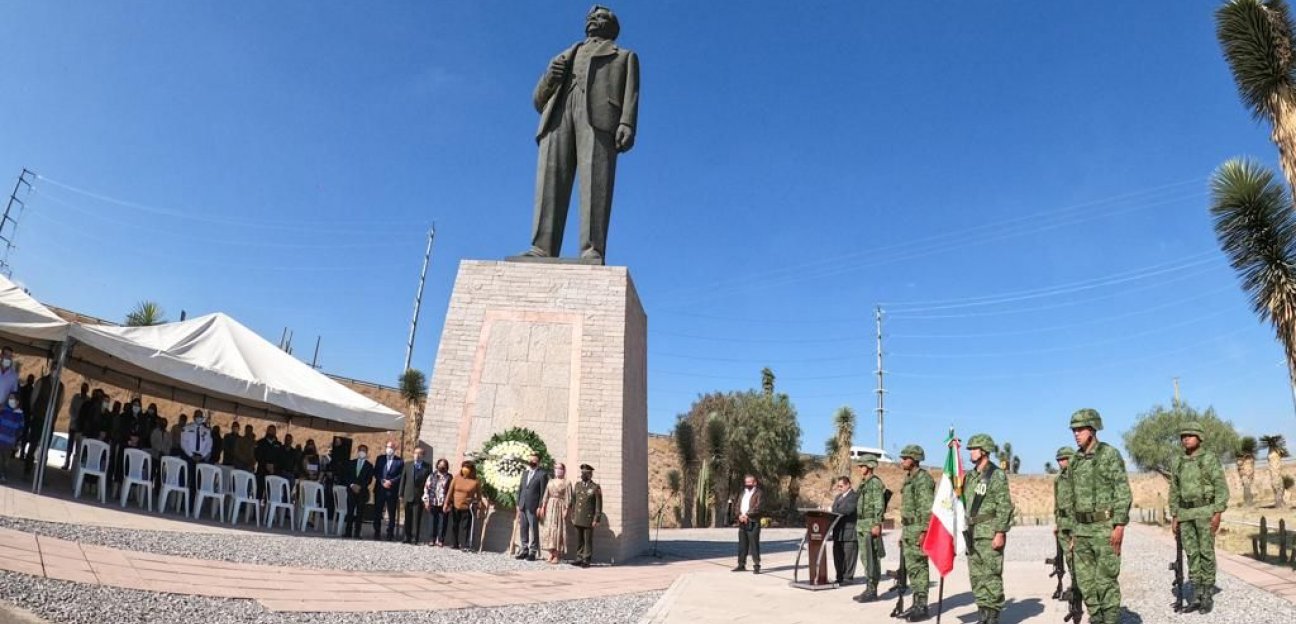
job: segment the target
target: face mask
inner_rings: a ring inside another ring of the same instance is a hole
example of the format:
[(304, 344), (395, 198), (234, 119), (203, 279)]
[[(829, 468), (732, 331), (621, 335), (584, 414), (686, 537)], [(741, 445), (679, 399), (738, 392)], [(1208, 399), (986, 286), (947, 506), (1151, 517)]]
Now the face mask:
[(8, 358), (3, 358), (5, 359), (0, 360), (0, 365), (3, 365), (4, 368), (8, 368), (12, 366), (12, 360)]
[(151, 416), (156, 416), (156, 410), (152, 408), (148, 409), (148, 414)]
[(357, 456), (359, 460), (365, 460), (367, 457), (367, 452), (363, 451), (359, 451), (361, 452), (358, 452)]
[(460, 472), (461, 472), (461, 476), (466, 477), (468, 477), (471, 471), (467, 468), (462, 468)]
[(195, 418), (194, 423), (200, 426), (204, 424), (205, 420), (206, 419), (199, 417), (201, 418)]
[(416, 454), (415, 458), (415, 462), (421, 464), (423, 461), (423, 457)]
[(529, 466), (532, 468), (536, 468), (538, 465), (538, 461), (533, 460), (529, 462)]
[(555, 476), (558, 478), (564, 478), (565, 476), (565, 470), (560, 469), (555, 471)]
[(753, 490), (755, 486), (753, 485), (747, 485), (745, 486), (747, 490)]
[(394, 455), (394, 449), (389, 447), (384, 450), (386, 456), (390, 457)]
[(137, 405), (132, 405), (132, 412), (134, 415), (138, 415), (140, 411), (140, 407)]
[(9, 399), (7, 402), (9, 407), (12, 409), (16, 409), (18, 406), (18, 401), (15, 399)]

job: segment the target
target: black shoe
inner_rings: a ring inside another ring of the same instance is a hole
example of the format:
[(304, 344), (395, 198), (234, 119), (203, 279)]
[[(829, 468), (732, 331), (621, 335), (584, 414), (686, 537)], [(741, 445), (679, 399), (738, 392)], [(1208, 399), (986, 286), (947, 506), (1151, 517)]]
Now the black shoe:
[(739, 565), (732, 569), (731, 568), (731, 572), (744, 572), (748, 569), (743, 565)]
[(761, 574), (761, 567), (758, 565), (754, 565), (753, 568), (753, 573), (757, 575)]
[(536, 554), (534, 552), (530, 552), (525, 558), (526, 561), (533, 562), (537, 560)]
[(928, 607), (925, 605), (917, 606), (917, 605), (910, 608), (904, 617), (908, 622), (919, 622), (928, 619), (930, 616)]
[(580, 563), (580, 567), (583, 568), (588, 568), (591, 566), (591, 562), (589, 560), (585, 560)]
[(522, 551), (514, 557), (517, 560), (523, 560), (527, 559), (528, 555), (528, 551)]
[(986, 609), (986, 615), (985, 624), (999, 624), (999, 612), (991, 609)]
[(573, 566), (579, 567), (583, 564), (582, 560), (578, 559), (574, 559), (567, 562), (567, 563)]
[(982, 607), (978, 607), (978, 618), (975, 624), (985, 624), (987, 621), (987, 616), (988, 610)]
[(1183, 609), (1182, 612), (1186, 613), (1198, 610), (1201, 606), (1202, 600), (1200, 596), (1195, 595)]
[(1213, 596), (1209, 595), (1204, 596), (1200, 602), (1199, 611), (1202, 614), (1209, 614), (1213, 609)]
[(872, 602), (878, 600), (878, 594), (875, 588), (869, 587), (863, 592), (853, 598), (854, 601), (862, 603)]

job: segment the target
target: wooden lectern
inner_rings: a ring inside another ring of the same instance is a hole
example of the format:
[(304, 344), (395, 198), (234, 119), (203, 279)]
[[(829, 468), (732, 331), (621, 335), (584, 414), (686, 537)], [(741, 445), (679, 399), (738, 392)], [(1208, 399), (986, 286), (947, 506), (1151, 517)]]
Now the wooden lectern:
[[(806, 533), (799, 548), (794, 569), (794, 579), (791, 585), (799, 588), (813, 590), (835, 589), (839, 586), (835, 582), (830, 583), (828, 579), (827, 542), (840, 515), (825, 510), (815, 509), (801, 509), (805, 518)], [(799, 580), (802, 552), (807, 554), (808, 581)]]

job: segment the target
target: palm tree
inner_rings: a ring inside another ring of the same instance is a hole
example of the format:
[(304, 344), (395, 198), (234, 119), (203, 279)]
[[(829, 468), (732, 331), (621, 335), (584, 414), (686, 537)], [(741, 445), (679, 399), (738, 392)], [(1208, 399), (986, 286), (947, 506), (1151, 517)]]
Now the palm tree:
[(842, 406), (835, 413), (833, 418), (835, 433), (826, 443), (827, 462), (832, 471), (832, 476), (849, 475), (851, 460), (851, 447), (853, 443), (856, 415), (852, 408), (848, 406)]
[(133, 327), (152, 326), (162, 324), (168, 322), (165, 318), (165, 313), (162, 307), (156, 302), (147, 300), (138, 302), (133, 310), (126, 315), (124, 325)]
[(410, 448), (402, 451), (410, 451), (406, 456), (412, 455), (412, 450), (417, 444), (421, 429), (427, 398), (428, 388), (425, 374), (421, 370), (411, 368), (402, 373), (398, 380), (400, 393), (407, 406), (413, 410), (412, 417), (407, 423), (404, 438), (410, 442)]
[(1011, 443), (1005, 442), (997, 453), (997, 457), (1000, 469), (1010, 474), (1013, 472), (1013, 459), (1014, 457)]
[[(682, 498), (686, 501), (691, 501), (696, 483), (696, 472), (698, 459), (696, 433), (692, 424), (686, 417), (682, 417), (677, 420), (673, 435), (677, 454), (683, 478), (682, 485)], [(684, 528), (692, 528), (692, 505), (684, 504), (680, 526)]]
[(1234, 159), (1225, 163), (1213, 174), (1211, 182), (1211, 211), (1219, 244), (1240, 278), (1243, 290), (1249, 294), (1253, 310), (1261, 319), (1272, 325), (1284, 349), (1291, 381), (1296, 385), (1296, 212), (1293, 212), (1289, 194), (1268, 169), (1249, 159)]
[(1282, 472), (1282, 459), (1288, 456), (1284, 436), (1275, 434), (1260, 437), (1259, 441), (1267, 450), (1268, 469), (1273, 490), (1276, 509), (1285, 509), (1285, 489), (1284, 476)]
[(762, 386), (763, 395), (767, 396), (773, 396), (775, 389), (775, 373), (768, 367), (764, 367), (761, 372)]
[(1244, 506), (1251, 508), (1254, 504), (1254, 496), (1252, 488), (1254, 482), (1255, 464), (1255, 455), (1258, 447), (1256, 438), (1252, 436), (1244, 436), (1239, 443), (1239, 449), (1236, 460), (1236, 464), (1240, 482), (1243, 489), (1243, 496)]
[(1224, 57), (1232, 72), (1241, 100), (1257, 120), (1267, 122), (1271, 129), (1271, 139), (1278, 148), (1280, 165), (1290, 188), (1296, 189), (1296, 61), (1293, 55), (1296, 44), (1293, 40), (1293, 24), (1286, 0), (1228, 0), (1216, 12), (1216, 32)]

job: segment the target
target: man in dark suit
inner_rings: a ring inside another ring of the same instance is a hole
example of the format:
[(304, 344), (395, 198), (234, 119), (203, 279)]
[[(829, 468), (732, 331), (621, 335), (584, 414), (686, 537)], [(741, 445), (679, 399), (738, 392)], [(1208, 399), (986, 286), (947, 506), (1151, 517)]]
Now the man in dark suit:
[(607, 7), (595, 6), (587, 14), (585, 28), (586, 38), (554, 58), (533, 93), (533, 104), (542, 117), (536, 137), (539, 147), (532, 246), (525, 256), (553, 257), (559, 255), (574, 181), (580, 177), (580, 257), (601, 264), (604, 260), (618, 153), (629, 151), (634, 144), (639, 96), (639, 67), (637, 54), (614, 44), (620, 29), (616, 16)]
[(400, 498), (403, 504), (405, 517), (404, 524), (404, 544), (417, 544), (421, 533), (421, 526), (423, 511), (422, 499), (424, 492), (424, 486), (429, 476), (432, 472), (432, 466), (424, 460), (425, 455), (423, 447), (415, 448), (413, 461), (405, 463), (401, 479)]
[(832, 533), (834, 566), (837, 584), (846, 584), (853, 580), (858, 556), (858, 545), (856, 531), (858, 494), (852, 487), (850, 477), (841, 476), (836, 479), (834, 487), (836, 495), (833, 501), (831, 511), (840, 516), (836, 521)]
[(763, 515), (762, 502), (762, 491), (755, 476), (750, 474), (744, 476), (744, 489), (739, 500), (738, 515), (739, 538), (738, 565), (732, 571), (737, 572), (746, 571), (746, 561), (750, 553), (753, 562), (753, 573), (760, 574), (760, 541), (761, 519)]
[(387, 514), (386, 540), (390, 541), (394, 539), (394, 533), (397, 511), (397, 507), (402, 481), (403, 461), (395, 455), (396, 447), (394, 442), (389, 440), (385, 445), (384, 454), (377, 459), (374, 466), (375, 483), (374, 490), (374, 508), (373, 523), (375, 540), (381, 539), (381, 526), (384, 510)]
[(516, 559), (536, 560), (539, 547), (539, 525), (537, 517), (537, 511), (543, 499), (549, 477), (547, 472), (539, 466), (539, 456), (533, 453), (528, 459), (528, 467), (521, 477), (516, 494), (520, 549)]
[(360, 515), (369, 497), (369, 489), (374, 477), (374, 467), (367, 459), (367, 446), (359, 445), (356, 460), (343, 463), (334, 474), (337, 484), (346, 486), (348, 491), (346, 503), (346, 517), (345, 536), (359, 539), (362, 522)]

